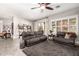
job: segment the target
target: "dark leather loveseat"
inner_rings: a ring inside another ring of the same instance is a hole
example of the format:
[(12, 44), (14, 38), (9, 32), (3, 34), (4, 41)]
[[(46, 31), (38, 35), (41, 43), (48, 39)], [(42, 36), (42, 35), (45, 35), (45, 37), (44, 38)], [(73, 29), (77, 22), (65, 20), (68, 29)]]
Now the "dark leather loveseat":
[(20, 48), (24, 48), (24, 47), (33, 45), (44, 41), (47, 40), (47, 36), (43, 35), (43, 31), (40, 31), (36, 32), (23, 32), (22, 34), (22, 38), (23, 42), (20, 46), (22, 47)]
[[(57, 35), (53, 37), (53, 40), (60, 43), (64, 43), (67, 44), (65, 43), (75, 45), (75, 40), (77, 36), (76, 37), (76, 33), (70, 32), (57, 32)], [(69, 39), (66, 39), (65, 36), (67, 33), (71, 35), (70, 36)]]

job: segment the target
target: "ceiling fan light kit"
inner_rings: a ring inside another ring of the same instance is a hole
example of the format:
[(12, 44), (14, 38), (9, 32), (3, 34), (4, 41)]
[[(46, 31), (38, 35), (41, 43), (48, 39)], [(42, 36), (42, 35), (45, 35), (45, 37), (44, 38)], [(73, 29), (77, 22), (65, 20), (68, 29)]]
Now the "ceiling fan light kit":
[(45, 9), (45, 6), (41, 6), (40, 9)]

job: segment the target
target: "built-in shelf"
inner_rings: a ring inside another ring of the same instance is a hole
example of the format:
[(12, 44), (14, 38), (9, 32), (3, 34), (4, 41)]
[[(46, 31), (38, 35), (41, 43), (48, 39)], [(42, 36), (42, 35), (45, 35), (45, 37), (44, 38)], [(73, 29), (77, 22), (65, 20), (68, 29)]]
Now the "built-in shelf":
[(71, 16), (73, 17), (68, 17), (60, 19), (56, 19), (56, 22), (54, 19), (52, 22), (52, 30), (58, 32), (59, 31), (70, 32), (74, 32), (78, 33), (78, 16)]

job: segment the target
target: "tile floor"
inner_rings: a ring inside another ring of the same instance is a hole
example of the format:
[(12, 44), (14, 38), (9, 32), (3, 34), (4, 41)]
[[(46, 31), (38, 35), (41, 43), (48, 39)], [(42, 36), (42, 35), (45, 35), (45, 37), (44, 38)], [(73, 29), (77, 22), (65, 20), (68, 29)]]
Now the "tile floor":
[(0, 37), (0, 56), (25, 56), (25, 55), (22, 51), (19, 46), (20, 42), (20, 39), (13, 39), (15, 40), (11, 39), (1, 39)]

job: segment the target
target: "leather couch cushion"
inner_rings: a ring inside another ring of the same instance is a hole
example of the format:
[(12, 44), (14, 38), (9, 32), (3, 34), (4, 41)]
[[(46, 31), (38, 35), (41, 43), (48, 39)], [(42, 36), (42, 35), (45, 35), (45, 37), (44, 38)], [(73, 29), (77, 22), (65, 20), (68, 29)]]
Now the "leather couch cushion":
[(64, 38), (66, 33), (64, 32), (57, 32), (57, 37), (63, 37)]
[[(76, 33), (70, 32), (59, 32), (56, 34), (58, 35), (52, 38), (56, 41), (61, 42), (72, 44), (76, 45), (75, 44), (75, 40), (77, 36), (76, 37)], [(63, 37), (67, 34), (65, 33), (69, 34), (70, 38), (67, 38)]]
[(67, 39), (59, 37), (55, 37), (53, 38), (57, 41), (68, 43), (73, 43), (73, 40), (69, 39)]
[(38, 38), (42, 39), (46, 39), (48, 38), (44, 35)]
[(22, 37), (33, 36), (34, 34), (34, 32), (23, 32), (22, 35)]
[(28, 36), (22, 39), (24, 40), (28, 40), (36, 37), (34, 36)]
[(33, 43), (39, 41), (39, 38), (33, 38), (28, 40), (27, 41), (27, 45), (29, 43)]
[(47, 38), (47, 36), (43, 35), (43, 32), (41, 31), (37, 32), (31, 32), (33, 33), (27, 32), (23, 32), (22, 37), (23, 41), (24, 39), (25, 45), (25, 46), (29, 46), (37, 43), (45, 41)]
[(43, 31), (37, 31), (39, 32), (34, 32), (35, 35), (43, 35)]
[(41, 37), (37, 37), (27, 40), (26, 39), (27, 45), (27, 46), (31, 44), (41, 42), (47, 39), (47, 37), (45, 36), (39, 36)]

